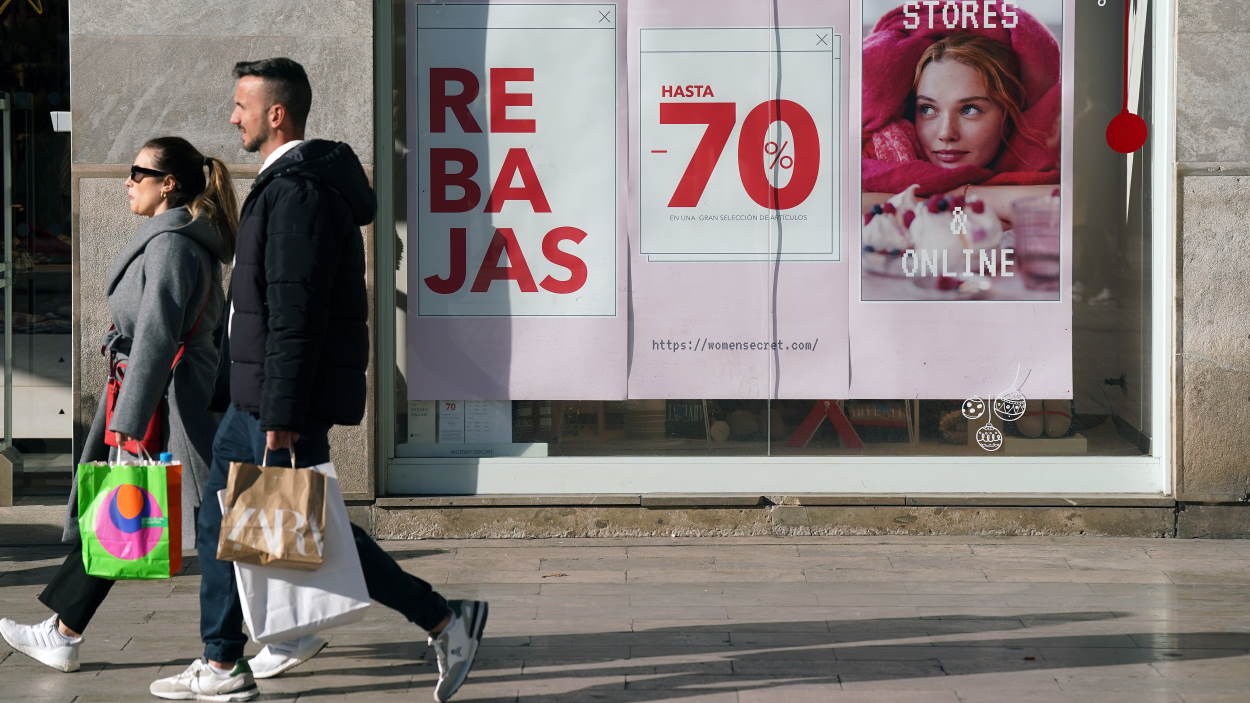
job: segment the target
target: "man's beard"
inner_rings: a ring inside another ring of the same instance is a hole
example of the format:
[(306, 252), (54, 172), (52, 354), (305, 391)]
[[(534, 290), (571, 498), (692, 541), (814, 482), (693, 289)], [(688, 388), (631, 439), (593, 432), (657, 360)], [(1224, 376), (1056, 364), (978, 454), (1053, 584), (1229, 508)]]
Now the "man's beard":
[(253, 137), (249, 140), (244, 140), (242, 147), (247, 153), (254, 153), (258, 151), (268, 135), (262, 134)]

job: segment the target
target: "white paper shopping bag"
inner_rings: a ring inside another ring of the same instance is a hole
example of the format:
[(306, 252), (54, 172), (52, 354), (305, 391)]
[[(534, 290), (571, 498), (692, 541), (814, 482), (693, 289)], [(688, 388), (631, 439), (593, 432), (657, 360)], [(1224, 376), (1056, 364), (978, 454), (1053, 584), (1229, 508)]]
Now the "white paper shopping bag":
[[(333, 465), (327, 463), (312, 467), (327, 476), (325, 500), (324, 563), (320, 569), (312, 571), (270, 567), (235, 562), (234, 566), (245, 622), (253, 640), (259, 643), (287, 641), (325, 629), (352, 623), (362, 619), (370, 601), (346, 509)], [(224, 507), (225, 491), (219, 491), (218, 498)]]

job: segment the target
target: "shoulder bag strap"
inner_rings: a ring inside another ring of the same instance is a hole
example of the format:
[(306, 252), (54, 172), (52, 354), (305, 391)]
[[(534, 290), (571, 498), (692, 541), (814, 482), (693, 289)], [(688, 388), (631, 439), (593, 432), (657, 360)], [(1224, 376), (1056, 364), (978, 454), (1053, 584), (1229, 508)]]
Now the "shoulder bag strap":
[[(199, 327), (213, 291), (210, 287), (206, 292), (198, 314), (191, 328), (180, 344), (174, 357), (171, 364), (171, 370), (175, 369), (180, 362), (184, 354), (187, 341), (193, 338)], [(209, 282), (209, 286), (213, 285), (211, 276)]]

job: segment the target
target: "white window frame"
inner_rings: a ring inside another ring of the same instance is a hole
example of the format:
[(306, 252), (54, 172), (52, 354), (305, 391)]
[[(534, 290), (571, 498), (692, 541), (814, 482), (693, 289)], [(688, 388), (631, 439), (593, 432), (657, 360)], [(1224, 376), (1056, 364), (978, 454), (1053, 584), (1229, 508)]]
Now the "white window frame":
[[(392, 266), (376, 265), (378, 322), (377, 389), (378, 495), (541, 494), (747, 493), (766, 494), (804, 493), (874, 495), (919, 494), (1066, 494), (1171, 495), (1176, 484), (1173, 412), (1174, 368), (1174, 262), (1176, 227), (1175, 109), (1175, 0), (1155, 0), (1152, 63), (1152, 215), (1151, 454), (1133, 457), (874, 457), (852, 456), (804, 457), (665, 457), (643, 456), (444, 459), (396, 457), (394, 379), (395, 340), (404, 323), (395, 306), (395, 273)], [(392, 38), (394, 0), (375, 0), (375, 118), (378, 189), (386, 193), (393, 187), (392, 130)], [(393, 212), (378, 213), (375, 262), (393, 262)]]

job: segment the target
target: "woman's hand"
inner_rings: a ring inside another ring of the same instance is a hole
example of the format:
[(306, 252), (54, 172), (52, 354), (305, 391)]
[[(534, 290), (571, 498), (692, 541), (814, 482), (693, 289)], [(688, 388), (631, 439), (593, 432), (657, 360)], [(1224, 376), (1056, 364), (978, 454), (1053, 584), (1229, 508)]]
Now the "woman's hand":
[(121, 432), (115, 432), (119, 448), (123, 448), (132, 441), (138, 443), (136, 438)]

